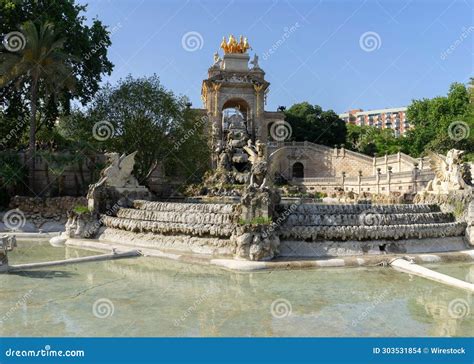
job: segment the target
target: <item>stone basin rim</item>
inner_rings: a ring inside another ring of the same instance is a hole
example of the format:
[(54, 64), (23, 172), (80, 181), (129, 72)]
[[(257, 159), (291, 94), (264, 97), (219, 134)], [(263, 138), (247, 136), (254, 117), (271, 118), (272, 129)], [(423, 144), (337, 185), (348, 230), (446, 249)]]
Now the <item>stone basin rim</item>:
[[(375, 255), (328, 257), (311, 258), (309, 257), (283, 257), (277, 258), (271, 261), (255, 261), (241, 260), (229, 258), (189, 254), (181, 252), (167, 252), (157, 249), (139, 248), (143, 256), (169, 259), (190, 264), (198, 264), (218, 267), (225, 270), (236, 272), (252, 272), (272, 270), (291, 270), (331, 268), (335, 267), (340, 268), (349, 268), (387, 266), (392, 259), (397, 258), (410, 257), (415, 263), (422, 264), (461, 262), (474, 262), (474, 249), (469, 249), (445, 252), (430, 253), (391, 254)], [(66, 240), (66, 246), (87, 250), (98, 251), (102, 252), (114, 249), (117, 251), (126, 251), (130, 247), (120, 244), (116, 244), (100, 241), (93, 239), (70, 239)]]

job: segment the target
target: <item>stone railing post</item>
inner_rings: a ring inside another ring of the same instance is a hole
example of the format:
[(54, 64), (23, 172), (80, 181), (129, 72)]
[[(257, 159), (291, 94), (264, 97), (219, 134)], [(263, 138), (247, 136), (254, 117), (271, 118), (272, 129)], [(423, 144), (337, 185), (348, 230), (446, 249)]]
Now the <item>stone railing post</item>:
[(361, 190), (361, 184), (362, 170), (359, 170), (358, 173), (358, 193), (360, 196)]
[(388, 194), (390, 194), (391, 190), (391, 180), (392, 168), (393, 167), (389, 166), (387, 168), (387, 178), (388, 190)]
[(377, 194), (380, 194), (380, 182), (381, 168), (377, 168), (376, 171), (376, 178)]
[(417, 193), (417, 179), (419, 171), (418, 168), (418, 163), (414, 163), (414, 165), (412, 173), (413, 189), (414, 193)]
[(401, 155), (400, 150), (397, 154), (398, 170), (398, 172), (401, 172)]

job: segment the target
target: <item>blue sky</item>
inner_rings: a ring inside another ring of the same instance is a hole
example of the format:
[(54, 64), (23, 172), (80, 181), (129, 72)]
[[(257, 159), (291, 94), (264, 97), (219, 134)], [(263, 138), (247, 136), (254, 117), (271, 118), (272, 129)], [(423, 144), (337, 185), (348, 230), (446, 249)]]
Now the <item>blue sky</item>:
[[(246, 35), (253, 50), (260, 56), (260, 65), (266, 72), (266, 78), (271, 84), (266, 109), (272, 111), (280, 105), (290, 106), (294, 103), (304, 101), (341, 112), (354, 108), (371, 109), (405, 106), (413, 99), (445, 95), (452, 81), (466, 82), (473, 73), (473, 43), (474, 37), (473, 4), (470, 0), (448, 1), (411, 0), (391, 1), (260, 1), (225, 0), (216, 1), (88, 0), (79, 3), (88, 3), (87, 17), (99, 17), (112, 30), (112, 44), (109, 53), (115, 69), (107, 81), (114, 82), (130, 74), (135, 77), (157, 73), (166, 87), (178, 94), (188, 95), (195, 107), (202, 107), (199, 89), (224, 34)], [(183, 37), (190, 32), (199, 32), (197, 47), (186, 50), (182, 43)], [(263, 55), (273, 46), (274, 52), (268, 56)]]

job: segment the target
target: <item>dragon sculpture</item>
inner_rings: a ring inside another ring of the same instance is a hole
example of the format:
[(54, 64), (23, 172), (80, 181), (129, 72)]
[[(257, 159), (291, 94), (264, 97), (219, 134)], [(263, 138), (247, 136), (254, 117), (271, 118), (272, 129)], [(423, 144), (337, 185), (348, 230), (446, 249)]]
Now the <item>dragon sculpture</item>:
[(135, 162), (135, 156), (138, 152), (136, 151), (128, 155), (116, 153), (107, 153), (105, 154), (108, 159), (108, 166), (101, 171), (101, 179), (96, 183), (96, 187), (100, 186), (104, 184), (111, 187), (121, 188), (132, 187), (136, 187), (139, 185), (137, 180), (132, 174)]
[(427, 184), (425, 191), (432, 193), (445, 194), (454, 190), (462, 190), (466, 189), (467, 185), (463, 177), (463, 164), (461, 158), (464, 153), (462, 150), (452, 149), (448, 151), (446, 157), (435, 153), (430, 153), (430, 166), (435, 175), (434, 179)]

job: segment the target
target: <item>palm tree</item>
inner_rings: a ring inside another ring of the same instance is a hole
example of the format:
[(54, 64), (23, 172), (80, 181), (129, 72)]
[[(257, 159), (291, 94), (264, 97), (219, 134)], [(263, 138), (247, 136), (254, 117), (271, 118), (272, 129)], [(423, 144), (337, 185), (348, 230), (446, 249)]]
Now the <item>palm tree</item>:
[(13, 82), (19, 87), (25, 84), (29, 85), (30, 120), (28, 155), (29, 185), (32, 192), (34, 188), (35, 153), (36, 145), (36, 117), (40, 91), (47, 97), (53, 97), (63, 90), (73, 90), (75, 82), (70, 64), (72, 57), (63, 52), (64, 38), (59, 38), (52, 23), (48, 22), (40, 24), (39, 30), (31, 20), (22, 25), (22, 32), (26, 40), (26, 46), (17, 52), (6, 52), (0, 54), (0, 88)]

